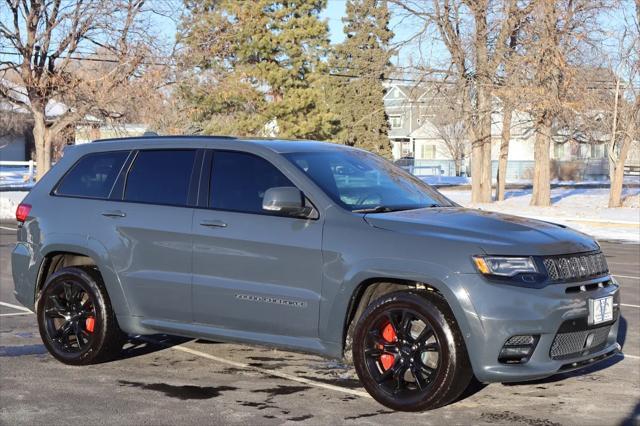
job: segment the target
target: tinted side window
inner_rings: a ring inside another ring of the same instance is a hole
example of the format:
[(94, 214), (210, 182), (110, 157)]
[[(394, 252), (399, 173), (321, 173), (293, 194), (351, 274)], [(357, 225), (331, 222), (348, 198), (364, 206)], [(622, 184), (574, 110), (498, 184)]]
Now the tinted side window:
[(266, 190), (273, 187), (288, 186), (295, 186), (277, 168), (267, 161), (254, 155), (237, 152), (214, 152), (210, 193), (210, 206), (219, 209), (251, 213), (265, 213), (262, 209), (262, 200)]
[(89, 154), (81, 158), (63, 178), (55, 192), (58, 195), (76, 196), (81, 197), (107, 199), (116, 179), (130, 151), (115, 151)]
[(182, 206), (187, 204), (189, 188), (196, 150), (144, 150), (139, 152), (127, 177), (124, 200), (128, 201), (174, 205)]

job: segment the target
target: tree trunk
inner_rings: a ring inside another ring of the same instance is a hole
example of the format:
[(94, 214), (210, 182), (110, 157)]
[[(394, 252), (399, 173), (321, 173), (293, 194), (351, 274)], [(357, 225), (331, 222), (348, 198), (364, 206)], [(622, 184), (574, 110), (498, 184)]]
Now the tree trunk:
[(37, 110), (34, 108), (33, 113), (34, 125), (33, 132), (34, 142), (36, 153), (36, 180), (39, 181), (49, 169), (51, 165), (51, 141), (46, 123), (44, 110)]
[(530, 204), (534, 206), (550, 206), (550, 156), (549, 156), (551, 136), (551, 120), (547, 117), (542, 117), (537, 123), (534, 156), (535, 163), (534, 167), (533, 186), (533, 192)]
[(496, 188), (496, 198), (499, 202), (505, 199), (506, 173), (511, 131), (512, 111), (512, 107), (510, 103), (504, 101), (503, 106), (503, 116), (500, 148)]
[(483, 153), (481, 140), (476, 138), (475, 133), (472, 139), (471, 161), (470, 167), (471, 169), (472, 203), (478, 203), (482, 202), (482, 177)]
[(487, 22), (488, 0), (479, 1), (472, 7), (475, 25), (475, 34), (473, 43), (475, 51), (476, 79), (475, 84), (476, 94), (475, 113), (477, 120), (474, 126), (475, 137), (472, 147), (472, 202), (490, 203), (492, 201), (491, 184), (492, 173), (491, 168), (491, 113), (492, 105), (491, 92), (489, 88), (492, 82), (489, 76), (493, 74), (489, 66), (489, 55), (487, 50), (489, 42), (489, 27)]
[(475, 9), (474, 18), (476, 26), (476, 32), (474, 41), (476, 52), (477, 81), (478, 111), (478, 123), (479, 131), (477, 132), (481, 139), (482, 153), (481, 201), (485, 203), (492, 203), (492, 187), (491, 134), (492, 94), (489, 88), (492, 82), (490, 76), (494, 72), (490, 70), (488, 49), (489, 41), (489, 26), (487, 21), (487, 17), (489, 8), (489, 2), (485, 0), (483, 1), (477, 1), (477, 5)]
[(610, 193), (608, 207), (613, 208), (618, 207), (622, 207), (622, 193), (624, 177), (624, 169), (632, 141), (635, 131), (636, 123), (634, 122), (630, 122), (628, 131), (625, 134), (619, 155), (613, 165), (613, 171), (610, 169)]
[(491, 165), (491, 120), (490, 97), (488, 92), (483, 88), (478, 88), (478, 122), (473, 131), (472, 156), (471, 160), (472, 184), (472, 202), (477, 203), (490, 203), (492, 200), (491, 185), (492, 176)]
[(482, 198), (484, 203), (488, 203), (492, 202), (492, 178), (491, 141), (490, 128), (491, 124), (489, 119), (488, 124), (489, 132), (488, 132), (483, 144), (483, 168), (482, 191)]

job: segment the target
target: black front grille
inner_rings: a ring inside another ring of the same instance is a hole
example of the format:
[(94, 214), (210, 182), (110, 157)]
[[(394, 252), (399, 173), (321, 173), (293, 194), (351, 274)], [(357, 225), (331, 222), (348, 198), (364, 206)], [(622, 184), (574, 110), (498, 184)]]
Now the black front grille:
[(571, 254), (573, 255), (545, 257), (543, 262), (550, 280), (555, 281), (568, 281), (580, 279), (592, 278), (607, 275), (609, 271), (605, 256), (600, 252), (591, 252), (593, 253)]

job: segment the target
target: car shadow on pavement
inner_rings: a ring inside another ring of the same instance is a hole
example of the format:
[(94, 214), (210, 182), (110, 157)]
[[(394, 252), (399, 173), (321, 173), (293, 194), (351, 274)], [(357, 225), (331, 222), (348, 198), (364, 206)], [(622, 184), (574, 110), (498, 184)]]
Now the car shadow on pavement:
[(129, 336), (119, 355), (115, 357), (112, 361), (117, 361), (136, 357), (159, 351), (164, 350), (170, 347), (182, 344), (193, 339), (166, 335), (150, 335), (148, 336)]
[(589, 366), (572, 371), (558, 374), (545, 378), (537, 380), (513, 383), (503, 383), (504, 386), (523, 386), (541, 384), (547, 384), (561, 381), (569, 378), (582, 376), (594, 373), (608, 368), (622, 361), (624, 357), (620, 356), (612, 356), (612, 357)]
[(618, 332), (617, 340), (623, 350), (625, 344), (627, 332), (627, 325), (628, 325), (627, 321), (623, 315), (620, 315), (620, 322)]
[(640, 422), (640, 402), (638, 402), (630, 414), (622, 421), (620, 426), (637, 426)]
[(470, 397), (481, 391), (489, 385), (478, 381), (474, 375), (469, 384), (462, 394), (455, 399), (451, 404), (461, 401)]

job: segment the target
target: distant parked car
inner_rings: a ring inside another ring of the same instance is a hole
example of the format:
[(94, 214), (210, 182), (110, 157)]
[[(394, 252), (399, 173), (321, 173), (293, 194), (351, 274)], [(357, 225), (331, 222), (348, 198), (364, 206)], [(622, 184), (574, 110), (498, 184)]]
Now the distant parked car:
[(425, 410), (451, 403), (463, 392), (474, 375), (482, 382), (512, 382), (537, 379), (592, 364), (616, 354), (620, 291), (595, 240), (560, 225), (460, 207), (429, 186), (386, 160), (361, 150), (320, 142), (258, 141), (208, 137), (145, 137), (97, 142), (68, 148), (62, 160), (35, 186), (17, 210), (18, 242), (11, 257), (17, 299), (36, 313), (42, 340), (53, 356), (66, 364), (83, 365), (110, 358), (121, 350), (125, 333), (137, 335), (164, 333), (199, 338), (259, 344), (352, 359), (364, 387), (378, 402), (397, 410)]

